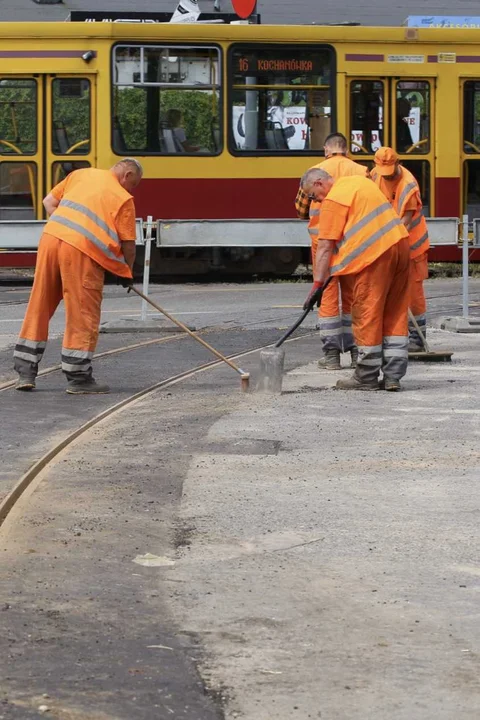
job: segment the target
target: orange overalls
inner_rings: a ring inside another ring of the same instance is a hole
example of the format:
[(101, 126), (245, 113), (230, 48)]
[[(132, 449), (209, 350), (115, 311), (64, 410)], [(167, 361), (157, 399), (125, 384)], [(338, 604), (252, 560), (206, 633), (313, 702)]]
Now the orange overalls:
[(132, 276), (121, 249), (121, 242), (135, 239), (135, 213), (132, 196), (122, 187), (110, 171), (88, 168), (73, 172), (50, 191), (60, 203), (47, 223), (39, 244), (34, 282), (22, 327), (14, 351), (14, 367), (22, 379), (34, 380), (38, 372), (38, 365), (43, 355), (48, 337), (49, 322), (62, 298), (65, 304), (66, 326), (62, 349), (62, 369), (69, 381), (92, 377), (91, 361), (97, 342), (105, 270), (122, 277)]
[(409, 249), (408, 234), (401, 220), (375, 184), (362, 177), (344, 177), (337, 180), (323, 202), (319, 225), (319, 238), (323, 241), (335, 241), (330, 270), (333, 277), (350, 276), (353, 287), (352, 324), (354, 339), (358, 349), (357, 367), (354, 374), (361, 383), (368, 383), (377, 380), (381, 369), (387, 378), (400, 380), (406, 372), (408, 361), (408, 321)]
[[(428, 229), (423, 213), (419, 186), (414, 176), (404, 166), (399, 166), (401, 172), (400, 176), (389, 182), (372, 170), (372, 178), (401, 218), (406, 212), (413, 211), (412, 221), (409, 232), (410, 250), (410, 309), (416, 320), (425, 338), (426, 335), (426, 302), (423, 284), (424, 280), (428, 278), (428, 254), (429, 246)], [(423, 347), (423, 342), (413, 323), (409, 322), (409, 339), (413, 346)]]
[[(352, 294), (352, 288), (347, 278), (333, 278), (330, 282), (322, 297), (321, 304), (318, 310), (318, 324), (324, 354), (330, 350), (336, 350), (340, 352), (349, 352), (355, 347), (352, 331), (352, 318), (351, 314)], [(368, 177), (368, 169), (343, 155), (333, 155), (314, 167), (321, 168), (327, 172), (335, 179), (348, 176), (359, 176)], [(318, 239), (318, 228), (321, 204), (313, 200), (310, 205), (308, 230), (311, 239), (312, 255), (312, 263), (315, 264), (315, 256)]]

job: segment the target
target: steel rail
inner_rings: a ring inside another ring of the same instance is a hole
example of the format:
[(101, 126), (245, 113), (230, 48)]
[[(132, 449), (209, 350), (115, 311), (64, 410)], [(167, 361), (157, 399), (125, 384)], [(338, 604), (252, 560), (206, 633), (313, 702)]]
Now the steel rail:
[[(31, 484), (36, 480), (41, 481), (41, 473), (60, 453), (77, 439), (93, 427), (151, 393), (174, 385), (197, 374), (222, 365), (223, 361), (215, 360), (195, 367), (156, 383), (133, 394), (100, 413), (66, 436), (38, 460), (33, 465), (27, 472), (23, 474), (12, 489), (0, 503), (0, 529), (12, 510), (29, 489), (33, 492), (36, 486)], [(239, 359), (269, 347), (273, 347), (273, 343), (272, 343), (228, 356), (232, 360)], [(314, 334), (313, 332), (291, 339), (286, 342), (293, 342)]]

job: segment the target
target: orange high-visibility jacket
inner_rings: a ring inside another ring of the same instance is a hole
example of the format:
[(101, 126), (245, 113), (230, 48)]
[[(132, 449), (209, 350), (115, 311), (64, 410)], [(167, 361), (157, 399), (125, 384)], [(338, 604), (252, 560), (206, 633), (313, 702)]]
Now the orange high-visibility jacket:
[[(415, 178), (412, 173), (402, 166), (399, 166), (401, 173), (401, 177), (396, 189), (392, 205), (400, 217), (403, 217), (405, 210), (410, 199), (415, 195), (417, 196), (417, 207), (413, 215), (411, 226), (409, 231), (410, 251), (410, 258), (414, 259), (427, 252), (430, 246), (427, 226), (423, 212), (419, 186)], [(374, 181), (388, 199), (389, 194), (386, 188), (386, 182), (383, 177), (378, 174), (373, 169), (371, 176)]]
[[(335, 179), (342, 177), (359, 175), (357, 176), (369, 177), (369, 172), (367, 167), (359, 164), (340, 154), (335, 154), (318, 164), (313, 166), (313, 168), (319, 168), (327, 172)], [(312, 200), (310, 205), (308, 230), (312, 244), (312, 255), (314, 255), (316, 246), (318, 239), (318, 227), (321, 203)]]
[(408, 233), (402, 221), (376, 185), (366, 178), (357, 176), (340, 178), (336, 181), (325, 198), (349, 208), (342, 239), (336, 242), (331, 260), (330, 271), (332, 275), (356, 274), (372, 263), (381, 255), (403, 238), (408, 237)]
[(57, 208), (43, 230), (73, 246), (90, 257), (106, 270), (118, 276), (130, 278), (132, 275), (123, 255), (115, 224), (115, 220), (122, 206), (132, 197), (119, 183), (111, 171), (91, 168), (86, 168), (75, 171), (69, 175), (64, 194)]

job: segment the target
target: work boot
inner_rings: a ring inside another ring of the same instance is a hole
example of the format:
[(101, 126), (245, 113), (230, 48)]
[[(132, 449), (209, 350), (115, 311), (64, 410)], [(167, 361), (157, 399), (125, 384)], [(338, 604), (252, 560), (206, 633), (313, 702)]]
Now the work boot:
[(411, 354), (416, 354), (420, 352), (425, 352), (423, 346), (416, 344), (417, 343), (410, 342), (408, 346), (408, 353)]
[(340, 351), (336, 349), (326, 350), (323, 357), (318, 362), (318, 366), (320, 369), (333, 370), (341, 370), (340, 357)]
[(355, 368), (357, 367), (358, 355), (358, 348), (354, 347), (355, 348), (352, 348), (350, 352), (351, 358), (351, 368)]
[(35, 389), (35, 378), (19, 377), (15, 385), (15, 389), (21, 391), (30, 391)]
[(77, 379), (69, 381), (66, 391), (69, 394), (108, 394), (110, 391), (109, 385), (98, 385), (92, 376), (87, 379)]
[(375, 391), (379, 389), (378, 381), (371, 381), (367, 383), (361, 382), (354, 374), (350, 378), (342, 380), (338, 380), (336, 384), (336, 389), (347, 390), (354, 390)]
[(401, 390), (401, 386), (400, 381), (392, 378), (383, 377), (379, 382), (379, 389), (394, 392)]

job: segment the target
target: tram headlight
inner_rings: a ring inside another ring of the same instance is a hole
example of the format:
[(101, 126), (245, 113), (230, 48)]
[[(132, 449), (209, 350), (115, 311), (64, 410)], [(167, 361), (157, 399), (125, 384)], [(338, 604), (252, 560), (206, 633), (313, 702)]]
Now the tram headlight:
[(88, 52), (83, 53), (81, 57), (87, 64), (95, 57), (95, 53), (92, 51), (86, 51)]

